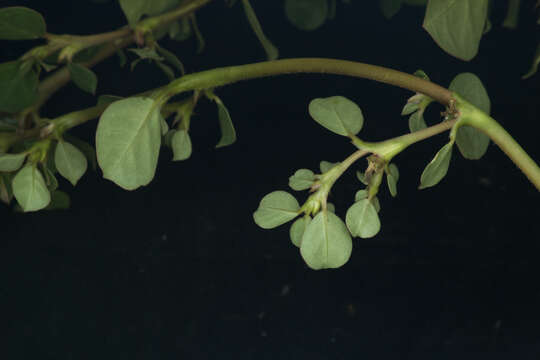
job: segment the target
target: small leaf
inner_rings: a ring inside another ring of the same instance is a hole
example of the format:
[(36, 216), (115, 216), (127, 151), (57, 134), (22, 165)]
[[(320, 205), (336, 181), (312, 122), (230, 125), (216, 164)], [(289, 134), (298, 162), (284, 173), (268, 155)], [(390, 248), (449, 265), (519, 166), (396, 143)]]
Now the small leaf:
[(78, 148), (66, 141), (59, 141), (56, 147), (55, 154), (55, 165), (61, 175), (68, 180), (75, 186), (78, 181), (87, 170), (87, 161), (85, 156)]
[(27, 164), (21, 169), (13, 179), (12, 185), (15, 198), (25, 212), (36, 211), (45, 208), (50, 202), (51, 198), (43, 177), (35, 165), (31, 164)]
[(184, 75), (185, 71), (184, 66), (177, 56), (171, 52), (159, 46), (156, 46), (156, 47), (158, 51), (168, 63), (174, 66), (180, 73), (180, 74)]
[[(127, 50), (129, 51), (136, 54), (139, 58), (140, 59), (146, 59), (159, 61), (163, 61), (164, 57), (160, 56), (156, 51), (154, 48), (146, 47), (142, 48), (131, 48)], [(131, 68), (134, 68), (133, 64)]]
[(155, 63), (162, 71), (167, 77), (169, 81), (173, 81), (175, 78), (174, 72), (172, 68), (159, 61), (156, 61)]
[[(531, 67), (527, 73), (522, 76), (522, 79), (526, 79), (535, 75), (538, 70), (538, 68), (540, 64), (540, 43), (539, 43), (531, 65)], [(539, 20), (540, 22), (540, 17)]]
[(41, 14), (29, 8), (16, 6), (17, 7), (8, 7), (0, 9), (0, 40), (22, 40), (37, 39), (44, 36), (46, 31), (46, 24)]
[(124, 50), (122, 49), (118, 49), (116, 53), (118, 57), (119, 65), (119, 66), (123, 68), (126, 64), (127, 62), (127, 57)]
[[(449, 86), (449, 90), (456, 92), (462, 96), (466, 100), (484, 112), (489, 115), (491, 105), (489, 97), (486, 90), (481, 81), (475, 74), (469, 73), (461, 73), (454, 78)], [(467, 159), (476, 160), (481, 158), (486, 152), (489, 145), (489, 137), (478, 130), (469, 126), (465, 125), (458, 128), (456, 139), (457, 146), (463, 156)]]
[(218, 99), (216, 103), (218, 107), (218, 114), (219, 124), (221, 132), (221, 137), (219, 141), (216, 146), (218, 148), (231, 145), (236, 141), (236, 132), (233, 124), (228, 110), (222, 102)]
[(307, 226), (302, 237), (300, 251), (303, 258), (309, 267), (315, 270), (330, 268), (337, 268), (342, 266), (349, 260), (352, 250), (352, 239), (343, 221), (333, 213), (325, 211), (320, 211)]
[(87, 68), (79, 64), (74, 63), (70, 63), (68, 66), (72, 80), (82, 90), (92, 94), (95, 94), (98, 79), (94, 72)]
[(186, 130), (179, 130), (174, 132), (171, 139), (171, 146), (173, 153), (173, 161), (177, 161), (184, 160), (188, 159), (191, 155), (192, 151), (192, 145), (191, 140), (189, 134)]
[(5, 204), (9, 205), (13, 197), (12, 184), (13, 173), (1, 173), (0, 171), (0, 201), (4, 202)]
[(315, 174), (311, 170), (307, 169), (300, 169), (295, 172), (296, 173), (289, 178), (289, 186), (294, 190), (299, 191), (309, 189), (315, 180)]
[(132, 190), (148, 184), (154, 178), (161, 142), (161, 117), (158, 105), (152, 98), (133, 97), (117, 101), (108, 106), (101, 116), (98, 125), (96, 135), (96, 147), (98, 163), (103, 171), (103, 177), (110, 180), (126, 190)]
[(164, 136), (169, 130), (169, 126), (168, 124), (163, 117), (164, 116), (161, 116), (160, 121), (161, 131), (161, 135)]
[(416, 102), (407, 102), (403, 108), (401, 114), (402, 115), (408, 115), (418, 110), (419, 108), (419, 104)]
[(65, 133), (64, 134), (64, 139), (68, 141), (72, 144), (76, 146), (84, 155), (89, 163), (93, 171), (96, 171), (97, 167), (97, 163), (96, 152), (93, 146), (86, 142), (82, 140)]
[(293, 222), (292, 226), (291, 224), (290, 232), (289, 232), (292, 243), (296, 246), (300, 248), (301, 244), (302, 237), (308, 224), (310, 223), (311, 219), (312, 218), (308, 215), (304, 215), (306, 216), (299, 218)]
[(327, 0), (285, 0), (285, 13), (288, 19), (293, 25), (302, 30), (311, 31), (316, 29), (324, 24), (328, 16), (328, 5)]
[(254, 212), (253, 216), (256, 224), (265, 229), (271, 229), (283, 224), (295, 218), (299, 213), (300, 207), (296, 199), (290, 194), (284, 191), (274, 191), (263, 198), (260, 203), (258, 209)]
[(387, 183), (390, 192), (393, 198), (397, 195), (397, 184), (399, 177), (399, 172), (397, 167), (395, 164), (391, 163), (385, 168)]
[(0, 171), (7, 172), (9, 172), (17, 170), (22, 166), (27, 155), (27, 154), (23, 153), (20, 153), (16, 154), (0, 154)]
[(432, 187), (441, 181), (447, 173), (449, 166), (451, 158), (452, 150), (453, 143), (451, 142), (442, 147), (437, 153), (430, 163), (427, 165), (422, 174), (419, 189), (423, 189), (428, 187)]
[(325, 173), (327, 172), (335, 166), (339, 164), (339, 162), (333, 163), (326, 161), (321, 161), (320, 164), (320, 169), (321, 173)]
[(28, 107), (33, 104), (37, 97), (38, 75), (36, 71), (32, 68), (28, 68), (23, 62), (18, 61), (14, 61), (0, 64), (0, 112), (16, 113)]
[(244, 6), (244, 10), (249, 23), (252, 29), (255, 34), (266, 52), (267, 58), (269, 61), (277, 59), (279, 54), (278, 50), (270, 41), (266, 36), (263, 31), (259, 21), (249, 1), (250, 0), (241, 0)]
[(427, 5), (423, 26), (436, 42), (443, 50), (456, 57), (467, 61), (471, 60), (477, 54), (480, 41), (486, 21), (488, 6), (488, 0), (461, 0), (457, 1), (439, 0), (430, 0)]
[(375, 206), (366, 198), (354, 203), (348, 210), (346, 214), (346, 223), (348, 228), (353, 236), (357, 236), (363, 238), (370, 238), (374, 236), (379, 232), (381, 224)]
[(45, 210), (62, 210), (69, 209), (70, 205), (70, 200), (69, 195), (64, 192), (59, 190), (56, 190), (52, 192), (51, 197), (51, 201), (47, 207), (46, 206)]
[(408, 124), (410, 132), (414, 132), (427, 128), (423, 115), (424, 111), (422, 110), (418, 110), (409, 117)]
[(402, 0), (380, 0), (379, 5), (382, 12), (384, 16), (388, 19), (392, 18), (392, 17), (398, 13), (402, 5)]
[(49, 191), (50, 192), (55, 191), (58, 187), (58, 182), (52, 170), (48, 167), (44, 167), (43, 172), (45, 183)]
[(368, 193), (367, 189), (361, 189), (363, 190), (358, 190), (355, 195), (355, 202), (368, 198)]
[(359, 181), (365, 185), (368, 185), (368, 182), (364, 173), (359, 171), (357, 171), (356, 174)]
[(174, 23), (173, 23), (169, 29), (169, 37), (174, 40), (179, 41), (184, 41), (188, 39), (192, 34), (192, 31), (190, 23), (188, 19), (183, 18), (178, 21)]
[(309, 105), (309, 112), (312, 118), (321, 125), (334, 133), (344, 136), (356, 135), (362, 128), (364, 119), (361, 109), (353, 102), (342, 96), (333, 96), (326, 98), (318, 98), (311, 101)]

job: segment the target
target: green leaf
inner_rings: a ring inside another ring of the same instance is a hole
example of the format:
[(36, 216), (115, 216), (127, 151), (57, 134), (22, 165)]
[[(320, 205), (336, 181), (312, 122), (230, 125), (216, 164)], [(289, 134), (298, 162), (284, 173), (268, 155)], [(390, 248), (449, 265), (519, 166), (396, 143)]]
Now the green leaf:
[(26, 66), (21, 66), (25, 63), (14, 61), (0, 64), (0, 112), (16, 113), (33, 104), (37, 97), (38, 75), (34, 69)]
[(266, 36), (263, 31), (259, 21), (249, 1), (250, 0), (241, 0), (244, 6), (244, 10), (249, 23), (253, 31), (266, 52), (267, 58), (269, 61), (277, 59), (279, 54), (278, 50), (271, 42)]
[(388, 19), (392, 18), (392, 17), (398, 13), (402, 5), (402, 0), (380, 0), (379, 5), (382, 12), (384, 16)]
[(302, 30), (309, 31), (314, 30), (323, 25), (327, 18), (328, 14), (328, 5), (327, 0), (285, 0), (285, 13), (287, 18), (293, 25)]
[(35, 165), (36, 164), (27, 164), (21, 169), (13, 179), (12, 185), (15, 198), (25, 212), (36, 211), (45, 208), (50, 202), (51, 198), (43, 177)]
[(344, 136), (356, 135), (362, 128), (364, 119), (361, 109), (353, 102), (342, 96), (333, 96), (326, 98), (318, 98), (311, 101), (309, 105), (309, 112), (312, 118), (321, 125), (334, 133)]
[(143, 15), (153, 16), (158, 15), (178, 6), (180, 4), (180, 0), (154, 0), (150, 1), (146, 0), (119, 0), (120, 5), (131, 27), (134, 27)]
[(68, 194), (64, 192), (59, 190), (56, 190), (52, 192), (51, 197), (51, 201), (47, 207), (45, 207), (45, 210), (62, 210), (69, 209), (70, 205), (70, 198)]
[(173, 81), (175, 78), (174, 72), (172, 68), (165, 64), (159, 61), (155, 61), (157, 62), (155, 63), (163, 72), (167, 77), (169, 81)]
[(58, 187), (58, 182), (54, 174), (53, 169), (49, 168), (47, 166), (43, 168), (43, 173), (45, 181), (45, 183), (49, 191), (50, 192), (55, 191)]
[(64, 139), (68, 141), (72, 144), (76, 146), (84, 155), (89, 163), (92, 170), (96, 171), (97, 167), (97, 163), (96, 152), (93, 146), (86, 142), (82, 140), (64, 133)]
[(348, 228), (353, 236), (357, 236), (363, 238), (370, 238), (374, 236), (379, 232), (381, 224), (375, 207), (372, 202), (365, 198), (354, 203), (348, 210), (346, 214), (346, 223)]
[(183, 76), (185, 72), (184, 66), (177, 56), (171, 52), (159, 46), (156, 46), (157, 50), (169, 64), (173, 65)]
[(179, 130), (174, 132), (171, 139), (171, 146), (173, 153), (173, 161), (177, 161), (184, 160), (188, 159), (191, 155), (192, 151), (192, 145), (191, 140), (189, 134), (186, 130)]
[(326, 207), (327, 207), (327, 211), (334, 213), (335, 213), (335, 207), (333, 203), (327, 202)]
[(15, 171), (21, 167), (27, 155), (27, 154), (23, 153), (19, 153), (17, 154), (0, 154), (0, 171), (7, 172)]
[(326, 161), (321, 161), (320, 164), (320, 169), (321, 173), (325, 173), (331, 169), (335, 166), (339, 164), (339, 162), (333, 163)]
[(423, 189), (438, 184), (447, 173), (449, 166), (451, 158), (453, 142), (449, 142), (440, 149), (435, 156), (431, 161), (426, 167), (423, 172), (421, 176), (420, 184), (419, 189)]
[(37, 39), (44, 36), (46, 31), (46, 24), (41, 14), (29, 8), (16, 6), (17, 7), (8, 7), (0, 9), (0, 40), (22, 40)]
[(169, 30), (169, 37), (174, 40), (179, 41), (184, 41), (188, 39), (192, 35), (192, 31), (190, 23), (188, 19), (183, 18), (178, 21), (172, 24)]
[(409, 117), (408, 124), (410, 132), (414, 132), (427, 128), (423, 115), (424, 111), (422, 109), (415, 112)]
[(540, 64), (540, 43), (539, 43), (530, 68), (528, 72), (522, 76), (522, 79), (526, 79), (535, 75), (538, 70), (538, 68)]
[(69, 63), (68, 67), (71, 77), (74, 83), (82, 90), (86, 92), (90, 93), (94, 95), (96, 90), (97, 84), (98, 79), (94, 72), (87, 68), (79, 64), (73, 63)]
[(5, 204), (9, 205), (13, 197), (12, 184), (13, 173), (0, 173), (0, 201), (4, 202)]
[(397, 184), (399, 177), (399, 172), (397, 167), (395, 164), (391, 163), (385, 168), (387, 183), (390, 192), (393, 198), (397, 195)]
[(236, 132), (233, 124), (228, 110), (222, 102), (218, 99), (216, 99), (216, 103), (218, 107), (218, 114), (219, 124), (221, 132), (221, 137), (219, 141), (215, 147), (218, 148), (231, 145), (236, 141)]
[(296, 199), (290, 194), (284, 191), (274, 191), (274, 192), (267, 194), (261, 201), (258, 208), (253, 215), (255, 223), (259, 226), (265, 229), (271, 229), (283, 224), (295, 218), (299, 213), (300, 207)]
[(154, 99), (141, 97), (131, 97), (114, 102), (104, 111), (99, 121), (96, 134), (96, 146), (98, 162), (103, 172), (103, 177), (110, 180), (126, 190), (132, 190), (148, 184), (154, 178), (161, 142), (160, 109)]
[[(490, 100), (486, 90), (481, 81), (475, 74), (469, 73), (461, 73), (454, 78), (449, 86), (449, 90), (456, 92), (472, 104), (489, 115), (490, 113)], [(467, 159), (475, 160), (481, 158), (485, 153), (489, 145), (489, 137), (476, 129), (466, 125), (459, 127), (456, 136), (456, 141), (458, 148), (463, 156)]]
[(368, 185), (368, 182), (364, 173), (359, 171), (357, 171), (356, 174), (359, 181), (365, 185)]
[(289, 178), (289, 186), (294, 190), (299, 191), (309, 189), (315, 180), (315, 174), (311, 170), (307, 169), (300, 169), (295, 172), (296, 173)]
[(320, 211), (307, 226), (302, 237), (300, 251), (303, 258), (309, 267), (315, 270), (330, 268), (337, 268), (342, 266), (349, 260), (352, 250), (352, 239), (343, 221), (333, 213), (325, 211)]
[(488, 6), (488, 0), (430, 0), (427, 5), (423, 26), (436, 42), (443, 50), (456, 57), (467, 61), (472, 59), (477, 54), (480, 41), (486, 21)]
[(307, 227), (311, 220), (311, 218), (308, 214), (303, 217), (299, 218), (293, 222), (292, 226), (291, 224), (290, 232), (289, 232), (292, 243), (296, 246), (300, 248), (301, 244), (302, 237)]
[(84, 155), (78, 148), (66, 141), (59, 141), (56, 147), (55, 154), (55, 165), (61, 175), (68, 180), (75, 186), (78, 181), (86, 171), (88, 166), (86, 157)]

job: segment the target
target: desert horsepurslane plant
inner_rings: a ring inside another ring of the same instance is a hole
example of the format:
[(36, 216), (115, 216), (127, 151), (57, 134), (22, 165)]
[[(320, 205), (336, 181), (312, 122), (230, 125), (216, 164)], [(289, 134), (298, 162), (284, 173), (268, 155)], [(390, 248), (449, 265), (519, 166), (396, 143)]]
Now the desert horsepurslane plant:
[[(307, 109), (313, 119), (328, 130), (348, 138), (358, 149), (339, 163), (321, 162), (319, 170), (299, 169), (289, 178), (289, 186), (296, 191), (308, 190), (309, 194), (302, 206), (291, 193), (283, 191), (271, 192), (263, 198), (253, 216), (256, 223), (263, 228), (273, 228), (295, 219), (290, 230), (291, 241), (298, 247), (305, 262), (313, 269), (340, 267), (348, 261), (352, 250), (352, 237), (368, 238), (376, 235), (380, 228), (378, 193), (384, 180), (392, 196), (397, 195), (398, 168), (392, 159), (410, 145), (449, 130), (449, 142), (439, 150), (420, 176), (420, 189), (436, 185), (447, 173), (454, 145), (466, 159), (479, 159), (486, 151), (490, 140), (497, 144), (522, 171), (536, 188), (540, 190), (540, 168), (512, 137), (490, 116), (490, 100), (480, 79), (471, 73), (463, 73), (456, 76), (447, 89), (431, 82), (423, 70), (412, 74), (358, 62), (321, 58), (298, 58), (262, 62), (214, 69), (180, 76), (164, 86), (132, 97), (101, 96), (95, 106), (50, 119), (40, 118), (37, 111), (49, 95), (50, 89), (62, 82), (51, 83), (22, 109), (1, 109), (13, 115), (14, 121), (3, 121), (4, 127), (0, 130), (0, 196), (7, 203), (14, 197), (23, 211), (34, 211), (53, 206), (62, 207), (66, 200), (55, 178), (57, 172), (75, 185), (88, 168), (88, 162), (101, 168), (103, 176), (125, 189), (132, 190), (146, 185), (154, 178), (160, 147), (164, 144), (173, 150), (173, 160), (185, 160), (191, 155), (190, 120), (199, 100), (204, 97), (217, 104), (221, 137), (216, 147), (228, 146), (236, 141), (236, 133), (229, 112), (215, 92), (216, 88), (240, 81), (270, 76), (298, 73), (323, 73), (370, 79), (411, 90), (415, 93), (404, 104), (402, 115), (409, 115), (410, 133), (379, 142), (367, 142), (358, 137), (364, 123), (363, 113), (356, 104), (342, 96), (313, 99)], [(177, 70), (165, 68), (164, 72), (184, 71), (173, 55), (158, 46), (152, 34), (161, 23), (148, 18), (132, 32), (123, 33), (111, 49), (100, 50), (104, 57), (133, 41), (154, 45), (137, 54), (140, 58), (161, 63), (164, 59)], [(326, 200), (335, 181), (354, 163), (364, 157), (368, 159), (365, 171), (357, 172), (358, 180), (366, 186), (357, 191), (343, 221), (334, 212), (333, 205)], [(73, 43), (63, 37), (55, 47), (34, 50), (20, 61), (7, 64), (21, 76), (34, 76), (33, 68), (46, 68), (45, 57), (58, 50), (69, 63), (86, 45), (80, 38)], [(97, 117), (96, 150), (66, 133), (71, 129)], [(70, 62), (65, 71), (83, 90), (95, 92), (95, 78), (86, 67)], [(446, 107), (440, 123), (428, 127), (423, 119), (424, 111), (434, 101)], [(34, 125), (28, 128), (15, 126), (29, 122)], [(169, 101), (178, 95), (185, 96), (181, 101)]]

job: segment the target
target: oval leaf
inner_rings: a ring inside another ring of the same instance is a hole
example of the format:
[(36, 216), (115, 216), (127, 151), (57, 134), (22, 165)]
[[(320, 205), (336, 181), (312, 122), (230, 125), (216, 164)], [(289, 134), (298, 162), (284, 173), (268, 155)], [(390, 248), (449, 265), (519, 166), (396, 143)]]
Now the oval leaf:
[(322, 25), (326, 21), (328, 14), (328, 4), (327, 0), (285, 0), (285, 13), (287, 18), (293, 25), (302, 30), (309, 31), (315, 30)]
[(263, 198), (260, 203), (258, 209), (254, 212), (253, 216), (256, 224), (265, 229), (274, 228), (291, 220), (297, 216), (300, 207), (296, 199), (290, 194), (284, 191), (274, 191)]
[(321, 173), (325, 173), (331, 169), (335, 166), (339, 164), (339, 162), (333, 163), (326, 161), (321, 161), (320, 164), (320, 169)]
[(321, 125), (334, 133), (344, 136), (356, 135), (361, 129), (364, 121), (362, 111), (355, 103), (344, 97), (340, 96), (334, 96), (326, 98), (318, 98), (311, 101), (309, 105), (309, 112), (313, 119)]
[(62, 176), (71, 182), (74, 187), (78, 181), (86, 171), (88, 164), (85, 156), (76, 146), (64, 141), (59, 141), (56, 147), (55, 154), (55, 164), (58, 171)]
[(74, 63), (70, 63), (68, 66), (72, 80), (80, 89), (91, 94), (95, 94), (97, 86), (97, 77), (94, 72), (87, 68), (79, 64)]
[(0, 154), (0, 171), (9, 172), (14, 171), (20, 168), (24, 162), (26, 155), (25, 153), (20, 153), (18, 154)]
[(143, 15), (147, 15), (152, 16), (160, 14), (179, 5), (180, 0), (154, 0), (150, 1), (146, 0), (119, 0), (120, 5), (131, 27), (134, 27), (139, 20)]
[(219, 148), (233, 144), (236, 140), (236, 132), (230, 116), (229, 112), (223, 103), (216, 96), (216, 103), (218, 107), (218, 114), (219, 124), (221, 132), (221, 138), (215, 148)]
[(294, 190), (299, 191), (309, 189), (315, 180), (315, 174), (311, 170), (307, 169), (300, 169), (295, 172), (296, 173), (289, 178), (289, 186)]
[(467, 61), (470, 60), (477, 54), (480, 40), (485, 26), (487, 16), (488, 4), (488, 0), (456, 0), (452, 1), (444, 0), (430, 0), (427, 5), (423, 26), (436, 42), (443, 50), (456, 57)]
[(379, 232), (381, 224), (375, 206), (366, 198), (358, 201), (349, 208), (346, 214), (346, 223), (348, 228), (353, 236), (357, 236), (363, 238), (369, 238), (374, 236)]
[(392, 18), (392, 17), (398, 13), (402, 5), (402, 0), (380, 0), (379, 4), (382, 12), (384, 16), (388, 19)]
[(192, 151), (192, 145), (191, 140), (189, 134), (186, 130), (179, 130), (174, 132), (171, 139), (171, 146), (173, 153), (173, 161), (179, 161), (188, 159), (191, 155)]
[(37, 97), (38, 75), (34, 69), (23, 66), (24, 62), (14, 61), (0, 64), (0, 112), (16, 113), (33, 104)]
[(111, 180), (121, 187), (127, 190), (132, 190), (148, 184), (153, 178), (155, 173), (161, 140), (160, 110), (155, 101), (149, 98), (133, 97), (120, 100), (113, 103), (104, 111), (99, 121), (96, 134), (96, 148), (98, 163), (102, 170), (104, 178)]
[(399, 177), (399, 172), (397, 166), (394, 164), (389, 164), (385, 170), (386, 170), (387, 185), (392, 196), (394, 198), (397, 194), (397, 184)]
[(349, 260), (352, 250), (352, 239), (343, 221), (333, 213), (325, 211), (320, 211), (307, 226), (302, 237), (300, 251), (303, 258), (309, 267), (316, 270), (330, 268), (337, 268), (342, 266)]
[[(469, 73), (461, 73), (454, 78), (449, 86), (449, 90), (453, 91), (459, 94), (465, 99), (475, 106), (489, 115), (491, 104), (487, 91), (479, 78), (475, 74)], [(481, 158), (485, 153), (489, 145), (489, 137), (478, 130), (469, 126), (465, 125), (458, 128), (456, 139), (457, 146), (463, 156), (467, 159), (475, 160)]]
[(296, 221), (295, 220), (291, 226), (290, 231), (290, 236), (292, 243), (296, 246), (300, 248), (301, 244), (302, 237), (308, 224), (310, 223), (311, 219), (312, 218), (308, 215), (305, 216), (300, 218), (299, 217)]
[(45, 208), (50, 203), (51, 199), (49, 191), (41, 174), (35, 165), (27, 164), (21, 169), (13, 179), (12, 186), (14, 195), (17, 201), (25, 212), (36, 211)]
[(42, 37), (46, 31), (46, 25), (42, 15), (34, 10), (24, 7), (8, 7), (0, 9), (0, 40), (21, 40), (36, 39)]
[(419, 189), (423, 189), (428, 187), (432, 187), (441, 181), (447, 173), (451, 158), (453, 143), (451, 142), (442, 147), (437, 153), (430, 163), (427, 165), (422, 174)]

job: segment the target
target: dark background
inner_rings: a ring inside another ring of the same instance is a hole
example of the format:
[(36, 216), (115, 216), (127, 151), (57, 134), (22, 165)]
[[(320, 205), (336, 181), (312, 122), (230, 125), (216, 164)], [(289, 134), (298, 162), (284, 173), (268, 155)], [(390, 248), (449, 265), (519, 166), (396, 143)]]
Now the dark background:
[[(306, 114), (310, 99), (342, 94), (360, 105), (367, 121), (359, 137), (373, 142), (408, 132), (406, 117), (398, 115), (410, 92), (365, 80), (315, 74), (259, 79), (216, 90), (230, 111), (239, 139), (231, 148), (213, 149), (219, 137), (215, 105), (202, 100), (192, 123), (193, 156), (185, 162), (171, 162), (172, 152), (163, 148), (155, 179), (148, 187), (127, 193), (93, 171), (86, 174), (74, 190), (69, 182), (60, 179), (60, 188), (71, 195), (71, 210), (20, 214), (1, 206), (0, 327), (8, 330), (0, 341), (2, 359), (281, 359), (436, 358), (537, 359), (540, 353), (540, 314), (538, 202), (540, 194), (494, 144), (481, 161), (466, 161), (455, 149), (449, 173), (437, 187), (417, 191), (421, 171), (447, 139), (443, 134), (414, 146), (395, 159), (401, 173), (395, 200), (383, 189), (380, 196), (382, 231), (372, 240), (355, 239), (352, 257), (343, 268), (316, 272), (307, 268), (288, 236), (289, 224), (273, 230), (259, 229), (251, 218), (262, 196), (276, 189), (287, 190), (288, 177), (298, 168), (318, 169), (319, 160), (340, 161), (355, 150), (346, 140), (323, 129)], [(445, 86), (460, 72), (475, 72), (484, 83), (492, 100), (492, 113), (536, 160), (539, 154), (540, 87), (538, 75), (525, 81), (519, 78), (528, 69), (539, 38), (531, 1), (523, 1), (520, 27), (513, 31), (501, 28), (506, 2), (494, 0), (493, 29), (483, 38), (478, 56), (469, 63), (454, 59), (438, 48), (421, 26), (424, 8), (405, 7), (390, 21), (385, 20), (374, 1), (357, 1), (347, 7), (339, 2), (336, 18), (311, 34), (297, 30), (284, 17), (282, 1), (252, 1), (266, 34), (280, 49), (280, 58), (316, 56), (355, 60), (412, 72), (421, 68), (436, 82)], [(264, 60), (264, 54), (246, 20), (240, 3), (230, 10), (219, 0), (198, 12), (199, 26), (206, 40), (206, 50), (198, 55), (194, 38), (182, 43), (165, 40), (160, 43), (178, 55), (189, 72)], [(50, 33), (90, 34), (113, 30), (126, 22), (116, 2), (101, 4), (82, 1), (1, 1), (0, 6), (25, 5), (43, 13)], [(132, 74), (113, 57), (94, 68), (99, 77), (98, 94), (130, 95), (165, 84), (167, 79), (157, 68), (141, 63)], [(43, 116), (53, 117), (95, 104), (95, 99), (70, 84), (55, 95), (43, 109)], [(352, 169), (337, 182), (330, 198), (342, 217), (360, 186)], [(13, 60), (34, 43), (0, 42), (2, 61)], [(93, 142), (96, 120), (73, 130), (72, 134)], [(442, 108), (435, 104), (427, 111), (427, 122), (435, 123)]]

